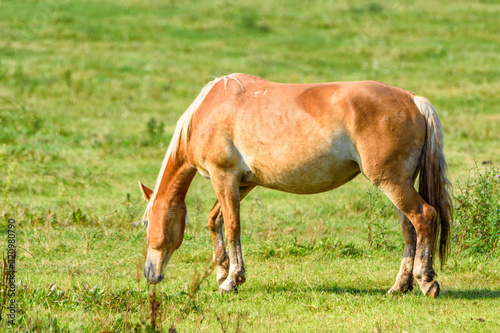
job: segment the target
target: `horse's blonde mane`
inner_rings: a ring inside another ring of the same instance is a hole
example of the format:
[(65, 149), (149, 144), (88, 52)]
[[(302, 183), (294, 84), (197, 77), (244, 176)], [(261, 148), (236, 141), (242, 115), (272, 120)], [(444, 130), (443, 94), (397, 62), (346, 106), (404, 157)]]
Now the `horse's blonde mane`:
[(224, 88), (227, 89), (227, 84), (229, 79), (235, 80), (244, 91), (244, 88), (240, 81), (236, 78), (237, 73), (221, 77), (217, 77), (207, 84), (204, 87), (194, 101), (182, 115), (177, 122), (175, 129), (160, 170), (153, 193), (151, 197), (147, 208), (147, 212), (151, 210), (157, 194), (167, 164), (171, 156), (175, 156), (180, 146), (182, 137), (182, 143), (186, 144), (190, 133), (192, 120), (194, 115), (212, 88), (220, 81), (224, 81)]

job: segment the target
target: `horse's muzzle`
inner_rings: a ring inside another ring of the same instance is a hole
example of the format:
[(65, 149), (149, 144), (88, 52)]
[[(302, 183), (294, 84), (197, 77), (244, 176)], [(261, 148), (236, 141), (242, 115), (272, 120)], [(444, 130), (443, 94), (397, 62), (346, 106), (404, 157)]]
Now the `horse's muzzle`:
[(148, 260), (145, 265), (143, 271), (148, 283), (155, 284), (160, 282), (163, 278), (163, 274), (156, 274), (156, 270), (154, 264), (150, 261)]

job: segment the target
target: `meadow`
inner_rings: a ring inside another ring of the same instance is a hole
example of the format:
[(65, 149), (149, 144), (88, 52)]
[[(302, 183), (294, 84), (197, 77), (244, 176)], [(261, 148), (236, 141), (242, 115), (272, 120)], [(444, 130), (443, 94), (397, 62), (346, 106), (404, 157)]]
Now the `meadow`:
[[(10, 326), (2, 313), (0, 330), (31, 332), (169, 332), (353, 332), (500, 332), (500, 34), (498, 1), (442, 1), (418, 0), (394, 3), (370, 0), (244, 1), (228, 0), (100, 0), (1, 0), (0, 13), (0, 247), (7, 248), (9, 219), (16, 220), (16, 321)], [(142, 276), (146, 232), (139, 222), (146, 206), (136, 181), (153, 186), (178, 118), (210, 79), (234, 72), (248, 73), (279, 82), (304, 82), (378, 80), (427, 97), (434, 105), (444, 126), (445, 149), (455, 200), (455, 221), (449, 259), (445, 267), (436, 266), (442, 293), (437, 300), (423, 296), (420, 291), (396, 296), (386, 295), (398, 272), (403, 247), (399, 224), (389, 201), (361, 175), (340, 189), (313, 196), (299, 196), (257, 188), (242, 203), (242, 241), (248, 281), (235, 293), (218, 295), (215, 274), (210, 269), (212, 243), (205, 223), (216, 198), (209, 182), (197, 175), (187, 195), (189, 219), (183, 243), (170, 262), (164, 280), (153, 289)], [(0, 303), (7, 290), (0, 290)]]

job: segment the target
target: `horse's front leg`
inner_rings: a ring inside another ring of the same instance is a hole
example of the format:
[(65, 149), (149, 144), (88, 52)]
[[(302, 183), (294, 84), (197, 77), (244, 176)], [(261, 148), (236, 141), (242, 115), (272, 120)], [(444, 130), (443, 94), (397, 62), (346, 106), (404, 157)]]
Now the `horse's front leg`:
[[(218, 200), (209, 214), (208, 227), (211, 232), (214, 252), (213, 255), (213, 262), (216, 267), (217, 275), (217, 281), (220, 286), (227, 278), (229, 271), (229, 258), (225, 248), (225, 245), (223, 231), (224, 221), (220, 203)], [(239, 200), (241, 201), (254, 187), (254, 186), (239, 187)]]
[(222, 228), (224, 224), (221, 208), (219, 201), (217, 201), (211, 211), (209, 215), (208, 222), (208, 227), (211, 232), (212, 239), (213, 245), (213, 262), (216, 267), (217, 277), (217, 281), (220, 286), (223, 283), (227, 277), (229, 270), (229, 258), (226, 251), (224, 242), (224, 238)]
[(224, 172), (216, 175), (212, 175), (212, 183), (221, 207), (224, 222), (226, 241), (228, 247), (229, 267), (229, 271), (226, 279), (220, 286), (219, 292), (227, 292), (234, 289), (245, 281), (245, 271), (241, 248), (240, 233), (240, 200), (242, 196), (240, 192), (244, 192), (248, 193), (244, 188), (240, 189), (239, 182), (241, 178), (231, 173)]

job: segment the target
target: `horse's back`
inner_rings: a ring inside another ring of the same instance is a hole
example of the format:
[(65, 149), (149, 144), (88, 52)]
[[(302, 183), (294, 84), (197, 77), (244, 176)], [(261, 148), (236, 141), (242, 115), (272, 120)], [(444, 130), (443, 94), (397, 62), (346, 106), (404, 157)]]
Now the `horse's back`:
[(412, 128), (411, 122), (418, 122), (419, 115), (412, 101), (412, 95), (404, 90), (373, 81), (308, 84), (286, 84), (276, 83), (248, 75), (238, 74), (231, 80), (216, 85), (198, 111), (194, 120), (191, 141), (196, 166), (208, 175), (216, 169), (221, 168), (244, 174), (247, 182), (263, 186), (296, 193), (315, 193), (338, 187), (356, 176), (363, 168), (372, 169), (372, 165), (391, 157), (407, 154), (397, 145), (406, 144), (411, 140), (424, 141)]

